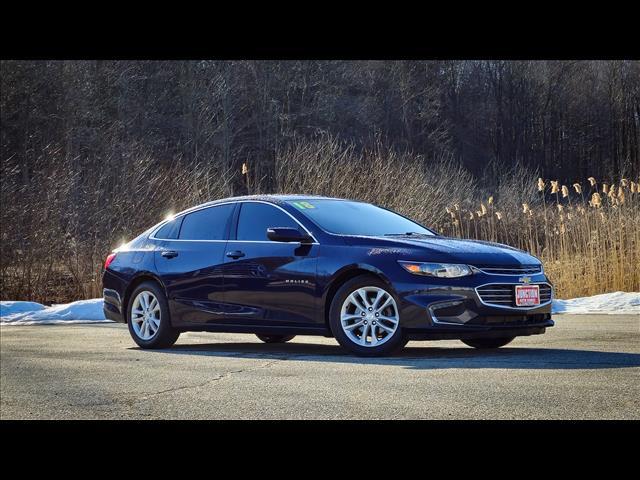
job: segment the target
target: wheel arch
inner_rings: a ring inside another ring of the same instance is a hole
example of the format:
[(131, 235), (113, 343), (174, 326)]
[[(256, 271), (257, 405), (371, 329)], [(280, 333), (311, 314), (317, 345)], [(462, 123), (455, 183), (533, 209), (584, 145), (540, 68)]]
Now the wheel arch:
[(323, 301), (323, 307), (324, 323), (328, 331), (331, 331), (329, 319), (331, 303), (336, 293), (342, 285), (353, 278), (366, 274), (374, 276), (385, 282), (393, 290), (392, 283), (381, 270), (371, 265), (365, 264), (355, 264), (344, 267), (335, 273), (327, 288)]
[(130, 297), (134, 290), (141, 284), (147, 281), (150, 281), (158, 284), (162, 290), (166, 298), (166, 290), (163, 283), (157, 276), (150, 272), (141, 272), (137, 275), (130, 281), (125, 290), (122, 301), (123, 317), (125, 323), (128, 323), (129, 308), (128, 307)]

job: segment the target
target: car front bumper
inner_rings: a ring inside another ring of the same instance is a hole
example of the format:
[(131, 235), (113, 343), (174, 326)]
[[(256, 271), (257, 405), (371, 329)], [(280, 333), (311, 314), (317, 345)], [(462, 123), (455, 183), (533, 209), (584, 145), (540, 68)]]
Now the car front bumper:
[(399, 287), (402, 306), (403, 327), (411, 338), (445, 339), (450, 338), (468, 338), (527, 335), (544, 333), (545, 329), (554, 325), (551, 315), (553, 292), (553, 288), (544, 275), (541, 274), (530, 280), (529, 285), (540, 285), (541, 305), (529, 307), (515, 307), (515, 286), (524, 284), (512, 276), (475, 275), (462, 281), (437, 279), (433, 284), (404, 284)]

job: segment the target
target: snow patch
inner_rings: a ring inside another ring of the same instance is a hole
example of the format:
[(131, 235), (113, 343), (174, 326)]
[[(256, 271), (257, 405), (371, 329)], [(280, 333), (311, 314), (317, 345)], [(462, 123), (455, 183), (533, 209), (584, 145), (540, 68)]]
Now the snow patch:
[(47, 324), (90, 323), (104, 323), (113, 321), (105, 319), (103, 311), (103, 298), (95, 298), (97, 299), (84, 300), (63, 304), (53, 305), (49, 307), (33, 302), (9, 301), (0, 301), (0, 325), (24, 325)]
[(640, 314), (640, 292), (623, 292), (620, 291), (611, 293), (565, 300), (559, 299), (553, 299), (552, 312), (555, 314)]
[(0, 317), (4, 317), (9, 315), (13, 315), (18, 313), (31, 312), (45, 309), (46, 307), (43, 305), (35, 302), (23, 301), (0, 301)]
[[(88, 323), (105, 323), (113, 321), (105, 319), (103, 311), (103, 299), (97, 297), (96, 299), (84, 300), (63, 304), (53, 305), (49, 307), (35, 302), (17, 301), (0, 301), (0, 325), (26, 325), (49, 324)], [(552, 310), (554, 314), (640, 314), (640, 292), (616, 292), (566, 300), (557, 299), (553, 300)]]

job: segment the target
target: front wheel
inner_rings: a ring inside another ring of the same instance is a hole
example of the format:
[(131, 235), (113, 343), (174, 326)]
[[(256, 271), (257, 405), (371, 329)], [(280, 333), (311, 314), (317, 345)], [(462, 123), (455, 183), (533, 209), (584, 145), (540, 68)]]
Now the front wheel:
[(151, 282), (144, 282), (137, 287), (131, 295), (128, 310), (128, 328), (133, 339), (142, 349), (159, 349), (171, 347), (178, 339), (180, 332), (171, 327), (168, 305), (164, 293), (158, 284)]
[(493, 349), (501, 347), (506, 345), (513, 341), (515, 337), (503, 337), (499, 338), (484, 338), (470, 339), (462, 340), (462, 342), (469, 346), (479, 349)]
[(376, 277), (368, 275), (362, 275), (347, 281), (337, 292), (332, 301), (330, 311), (330, 323), (331, 329), (336, 339), (344, 348), (359, 356), (379, 356), (388, 355), (403, 347), (408, 341), (402, 331), (400, 324), (400, 314), (395, 296), (387, 284)]
[(259, 334), (255, 335), (262, 341), (266, 343), (285, 343), (293, 339), (296, 335), (275, 335)]

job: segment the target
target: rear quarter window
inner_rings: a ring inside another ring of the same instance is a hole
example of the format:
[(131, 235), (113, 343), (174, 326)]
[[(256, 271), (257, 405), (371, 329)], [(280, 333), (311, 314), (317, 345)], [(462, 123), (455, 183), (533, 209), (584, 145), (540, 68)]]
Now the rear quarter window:
[(168, 222), (157, 231), (154, 235), (155, 238), (162, 239), (177, 239), (182, 221), (184, 217), (178, 217)]

